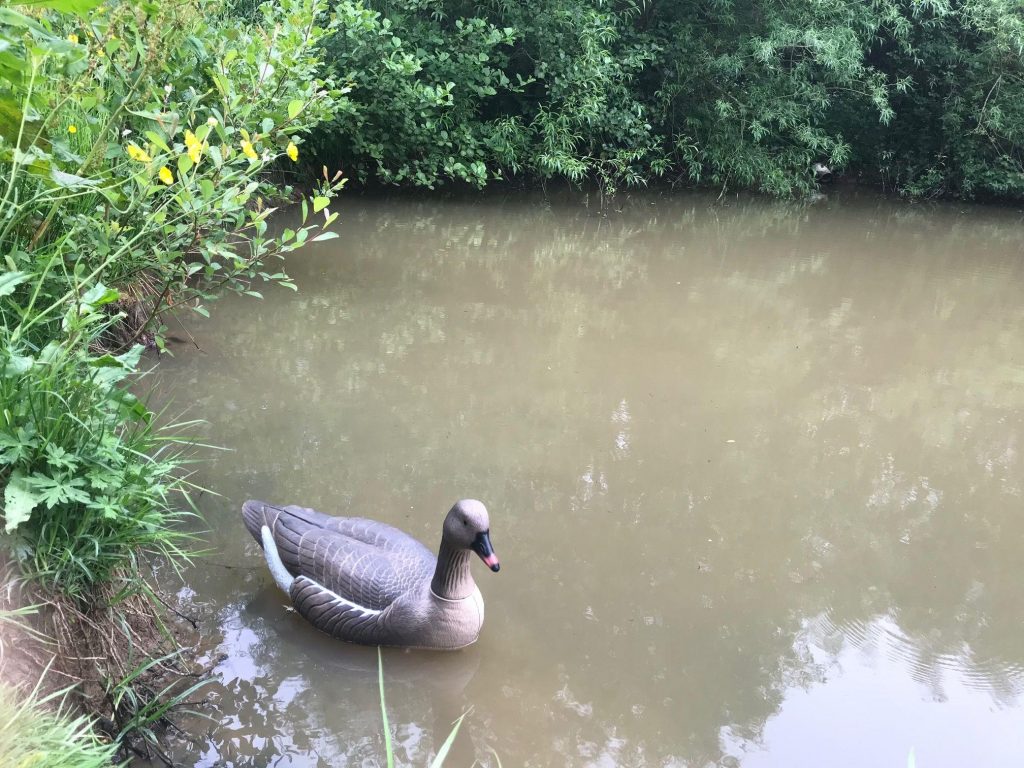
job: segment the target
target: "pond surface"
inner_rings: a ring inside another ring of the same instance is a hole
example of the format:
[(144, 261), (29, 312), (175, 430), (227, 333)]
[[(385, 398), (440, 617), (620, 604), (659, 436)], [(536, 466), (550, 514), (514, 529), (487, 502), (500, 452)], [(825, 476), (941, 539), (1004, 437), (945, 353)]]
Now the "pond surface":
[(812, 207), (698, 196), (632, 198), (606, 217), (576, 203), (489, 199), (474, 203), (341, 199), (340, 237), (296, 255), (287, 265), (300, 290), (267, 289), (265, 300), (226, 299), (209, 321), (188, 322), (198, 347), (182, 343), (157, 372), (179, 411), (210, 422), (205, 438), (232, 451), (203, 453), (196, 481), (222, 494), (201, 499), (214, 554), (187, 572), (181, 600), (200, 619), (218, 681), (209, 689), (214, 724), (193, 722), (195, 741), (176, 745), (177, 760), (203, 766), (383, 766), (375, 651), (330, 640), (288, 611), (239, 515), (241, 502), (254, 498), (382, 519), (436, 547), (444, 514), (456, 498), (476, 497), (488, 504), (501, 573), (473, 564), (488, 610), (481, 641), (463, 653), (383, 652), (388, 705), (400, 763), (426, 766), (460, 713), (470, 710), (448, 766), (543, 766), (776, 767), (1017, 765), (1024, 755), (1024, 226), (1018, 211), (914, 206), (875, 197), (835, 196)]

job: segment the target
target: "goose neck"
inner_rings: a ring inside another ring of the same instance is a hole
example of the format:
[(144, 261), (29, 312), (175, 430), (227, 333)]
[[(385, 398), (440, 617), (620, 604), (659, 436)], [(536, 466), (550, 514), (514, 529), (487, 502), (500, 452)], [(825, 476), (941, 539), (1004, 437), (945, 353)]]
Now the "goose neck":
[(467, 549), (456, 547), (442, 539), (434, 575), (431, 584), (431, 590), (437, 597), (447, 600), (460, 600), (471, 595), (475, 587), (470, 568), (471, 552)]

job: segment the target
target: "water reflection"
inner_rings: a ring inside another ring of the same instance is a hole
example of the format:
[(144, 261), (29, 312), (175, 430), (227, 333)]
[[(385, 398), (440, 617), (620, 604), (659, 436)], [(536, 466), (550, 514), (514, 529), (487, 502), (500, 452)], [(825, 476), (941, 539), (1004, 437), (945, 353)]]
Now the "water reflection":
[(498, 578), (480, 577), (489, 613), (481, 642), (469, 653), (439, 657), (387, 652), (389, 698), (404, 762), (426, 764), (459, 713), (472, 706), (454, 765), (495, 765), (490, 748), (508, 765), (779, 766), (904, 764), (912, 746), (920, 765), (942, 765), (963, 746), (950, 722), (967, 719), (973, 753), (995, 762), (1022, 754), (1020, 571), (1024, 349), (1020, 254), (1024, 233), (1014, 212), (903, 206), (873, 199), (833, 200), (809, 209), (752, 200), (722, 206), (700, 198), (636, 199), (607, 219), (576, 207), (516, 201), (494, 204), (351, 203), (338, 240), (289, 264), (301, 292), (268, 291), (266, 302), (223, 302), (213, 321), (189, 327), (205, 353), (182, 351), (159, 372), (163, 381), (212, 423), (209, 439), (236, 450), (212, 457), (201, 479), (224, 495), (204, 505), (220, 560), (188, 574), (219, 662), (218, 725), (180, 752), (185, 763), (295, 765), (377, 764), (382, 753), (373, 653), (323, 639), (285, 609), (236, 518), (241, 500), (258, 496), (382, 518), (433, 544), (450, 501), (467, 494), (487, 499), (504, 568)]

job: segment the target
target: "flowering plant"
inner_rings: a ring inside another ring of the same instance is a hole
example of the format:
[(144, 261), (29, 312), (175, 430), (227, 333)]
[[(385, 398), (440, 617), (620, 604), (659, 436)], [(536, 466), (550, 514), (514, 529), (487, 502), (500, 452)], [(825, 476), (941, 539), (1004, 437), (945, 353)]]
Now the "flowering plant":
[(283, 270), (268, 268), (268, 261), (314, 240), (332, 237), (329, 201), (345, 181), (325, 171), (303, 204), (300, 228), (275, 231), (267, 223), (281, 202), (295, 199), (286, 177), (294, 173), (305, 133), (343, 108), (346, 90), (320, 74), (319, 45), (337, 23), (326, 15), (326, 0), (282, 0), (261, 6), (256, 24), (239, 26), (217, 0), (192, 0), (186, 3), (113, 2), (101, 6), (97, 0), (31, 0), (36, 10), (27, 14), (0, 8), (0, 32), (6, 48), (0, 67), (0, 164), (8, 181), (0, 205), (0, 238), (10, 271), (31, 273), (40, 254), (53, 249), (71, 272), (51, 271), (42, 290), (55, 299), (99, 279), (121, 294), (112, 306), (123, 313), (118, 345), (126, 347), (142, 338), (162, 345), (160, 318), (169, 307), (187, 307), (206, 315), (206, 304), (223, 288), (255, 294), (253, 282), (266, 279), (293, 287)]

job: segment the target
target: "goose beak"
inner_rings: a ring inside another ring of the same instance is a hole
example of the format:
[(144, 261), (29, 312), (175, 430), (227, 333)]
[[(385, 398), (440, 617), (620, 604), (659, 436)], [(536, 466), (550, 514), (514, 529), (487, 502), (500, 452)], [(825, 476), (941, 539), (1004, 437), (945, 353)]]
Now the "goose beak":
[(491, 543), (489, 535), (489, 531), (484, 531), (477, 534), (471, 547), (480, 557), (487, 566), (494, 572), (500, 571), (500, 563)]

